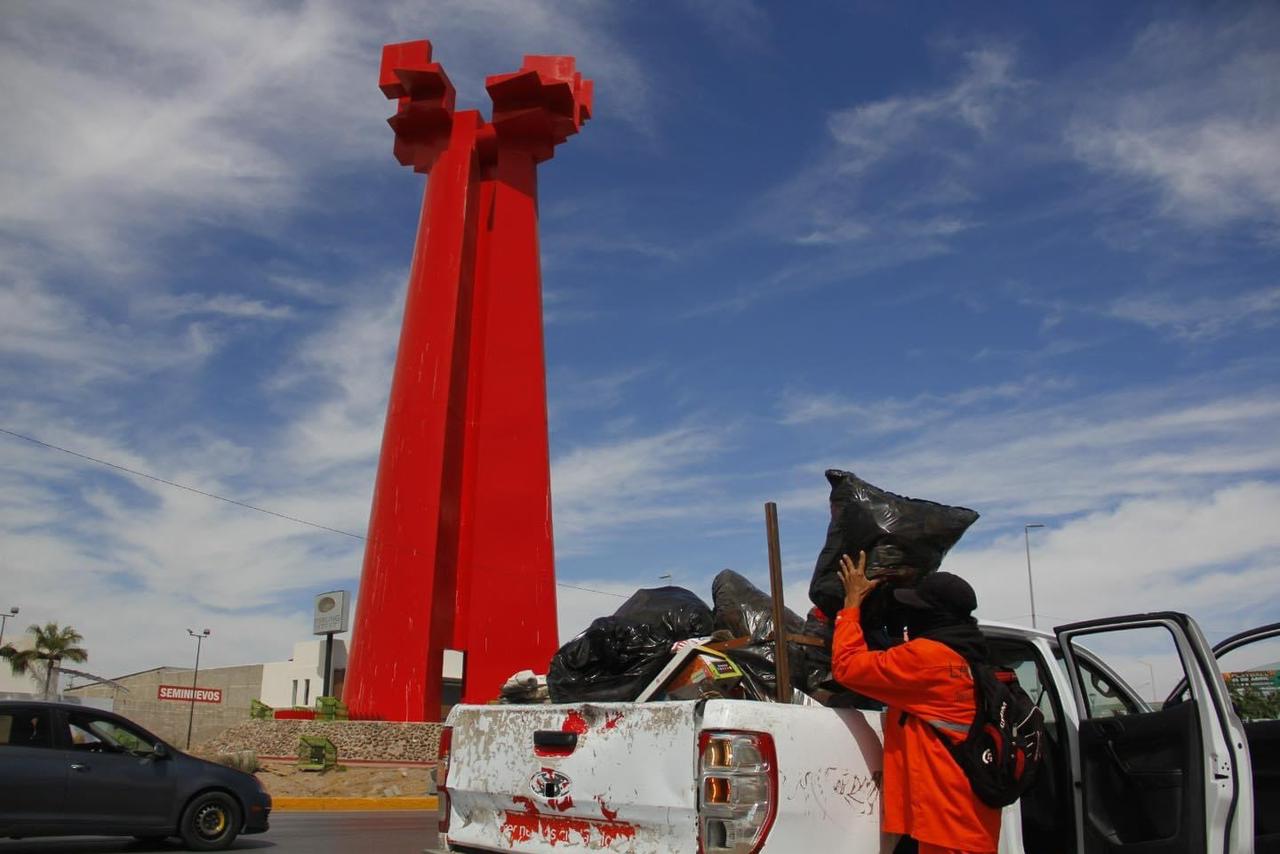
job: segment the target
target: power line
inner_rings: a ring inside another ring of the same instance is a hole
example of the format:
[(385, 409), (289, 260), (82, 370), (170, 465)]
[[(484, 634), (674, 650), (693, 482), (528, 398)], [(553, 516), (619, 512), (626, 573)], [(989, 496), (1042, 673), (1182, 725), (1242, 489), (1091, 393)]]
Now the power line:
[(264, 508), (172, 481), (56, 445), (0, 427), (0, 433), (101, 465), (182, 490), (289, 521), (363, 541), (365, 536), (334, 528)]
[(625, 599), (630, 598), (622, 594), (614, 593), (595, 589), (561, 582), (556, 582), (557, 586), (588, 592)]
[[(0, 427), (0, 433), (52, 450), (168, 486), (250, 510), (317, 529), (337, 534), (361, 541), (368, 541), (366, 536), (320, 524), (186, 485), (47, 442), (33, 437)], [(628, 598), (624, 595), (556, 581), (557, 586), (619, 598)]]

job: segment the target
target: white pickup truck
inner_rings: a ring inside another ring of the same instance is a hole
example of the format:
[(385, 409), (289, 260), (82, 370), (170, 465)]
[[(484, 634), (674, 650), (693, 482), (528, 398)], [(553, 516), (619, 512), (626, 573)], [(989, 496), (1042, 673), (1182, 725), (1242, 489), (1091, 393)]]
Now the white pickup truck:
[[(900, 839), (880, 831), (881, 712), (710, 698), (698, 701), (586, 704), (455, 706), (447, 719), (439, 770), (441, 852), (685, 852), (703, 854), (770, 852), (893, 852)], [(1280, 634), (1280, 623), (1237, 635), (1211, 650), (1192, 618), (1167, 611), (1059, 626), (1053, 634), (1010, 625), (982, 624), (997, 663), (1012, 668), (1045, 714), (1049, 753), (1030, 792), (1004, 812), (1000, 853), (1059, 854), (1206, 852), (1237, 854), (1280, 850), (1279, 721), (1241, 724), (1214, 656)], [(1105, 648), (1147, 664), (1164, 644), (1162, 663), (1181, 663), (1181, 682), (1158, 708), (1149, 704), (1106, 663)]]

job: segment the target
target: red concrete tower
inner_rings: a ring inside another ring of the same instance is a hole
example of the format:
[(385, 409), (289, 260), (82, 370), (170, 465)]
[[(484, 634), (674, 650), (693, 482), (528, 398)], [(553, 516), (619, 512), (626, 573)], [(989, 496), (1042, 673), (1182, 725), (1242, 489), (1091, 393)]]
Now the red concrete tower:
[(455, 112), (455, 92), (443, 69), (432, 61), (429, 41), (385, 46), (379, 83), (386, 97), (397, 99), (394, 152), (400, 163), (429, 174), (420, 220), (374, 496), (344, 698), (354, 717), (411, 721), (437, 718), (443, 650), (456, 648), (465, 654), (464, 701), (482, 702), (496, 697), (502, 681), (520, 668), (544, 669), (558, 645), (557, 635), (538, 240), (536, 167), (590, 117), (592, 84), (575, 71), (572, 57), (525, 57), (522, 70), (485, 81), (495, 107), (489, 123), (474, 111)]

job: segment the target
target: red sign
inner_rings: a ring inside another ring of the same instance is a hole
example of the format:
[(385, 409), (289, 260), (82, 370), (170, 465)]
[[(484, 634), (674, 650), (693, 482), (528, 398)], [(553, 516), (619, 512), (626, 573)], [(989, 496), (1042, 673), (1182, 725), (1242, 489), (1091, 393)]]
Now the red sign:
[(193, 701), (193, 691), (195, 702), (220, 704), (222, 700), (222, 689), (199, 688), (165, 685), (159, 685), (157, 699), (189, 702)]

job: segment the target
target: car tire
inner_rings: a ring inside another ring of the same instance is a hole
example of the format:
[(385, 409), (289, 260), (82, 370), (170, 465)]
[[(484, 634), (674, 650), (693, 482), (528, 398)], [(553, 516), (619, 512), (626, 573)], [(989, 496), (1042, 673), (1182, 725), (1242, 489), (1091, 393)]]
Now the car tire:
[(182, 840), (189, 850), (202, 851), (218, 851), (229, 847), (238, 835), (242, 825), (241, 810), (235, 799), (224, 792), (206, 792), (194, 798), (184, 810), (179, 828)]

